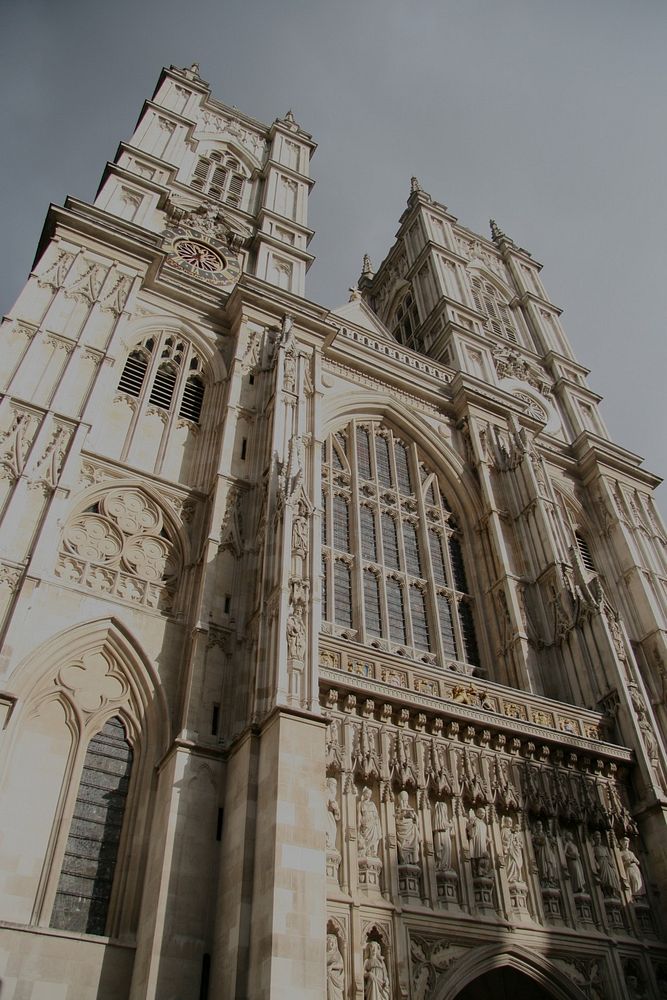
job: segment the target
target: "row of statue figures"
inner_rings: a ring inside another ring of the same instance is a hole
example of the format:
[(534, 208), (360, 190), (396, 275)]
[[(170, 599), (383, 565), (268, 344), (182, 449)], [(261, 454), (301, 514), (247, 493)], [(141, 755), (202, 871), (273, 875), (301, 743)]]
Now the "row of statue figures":
[[(639, 860), (627, 836), (617, 839), (612, 831), (595, 830), (585, 836), (548, 818), (529, 821), (519, 809), (499, 815), (493, 807), (478, 805), (461, 818), (452, 815), (446, 799), (424, 800), (424, 812), (429, 814), (432, 843), (424, 852), (424, 841), (429, 839), (428, 824), (420, 828), (420, 817), (405, 788), (392, 795), (399, 892), (416, 897), (428, 895), (423, 889), (423, 867), (429, 854), (433, 854), (439, 899), (460, 903), (459, 880), (460, 860), (469, 862), (477, 904), (493, 906), (494, 868), (504, 872), (514, 907), (525, 910), (529, 884), (539, 885), (547, 916), (559, 916), (561, 883), (568, 881), (575, 898), (579, 917), (592, 920), (591, 887), (597, 884), (606, 902), (621, 901), (625, 892), (638, 904), (646, 896), (646, 887)], [(371, 786), (355, 787), (358, 880), (360, 886), (381, 889), (382, 862), (383, 826)], [(326, 784), (327, 833), (326, 834), (328, 876), (338, 880), (341, 815), (337, 777), (328, 777)], [(527, 859), (528, 843), (532, 857)]]
[[(366, 945), (363, 969), (364, 987), (364, 1000), (390, 1000), (391, 996), (390, 978), (386, 962), (379, 942), (371, 940)], [(345, 1000), (345, 967), (340, 942), (336, 934), (329, 932), (327, 936), (327, 989), (326, 1000)]]

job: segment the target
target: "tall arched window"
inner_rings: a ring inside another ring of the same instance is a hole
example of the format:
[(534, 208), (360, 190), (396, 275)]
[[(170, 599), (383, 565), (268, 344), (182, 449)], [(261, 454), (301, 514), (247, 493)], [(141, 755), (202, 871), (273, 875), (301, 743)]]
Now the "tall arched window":
[(189, 342), (173, 332), (165, 331), (147, 337), (130, 352), (118, 384), (118, 391), (141, 399), (167, 412), (177, 411), (178, 416), (195, 423), (199, 423), (203, 405), (205, 390), (202, 360)]
[(461, 532), (434, 473), (422, 459), (416, 446), (379, 422), (355, 420), (327, 438), (323, 454), (323, 526), (324, 618), (328, 628), (369, 643), (442, 664), (455, 660), (475, 665), (479, 664), (471, 601), (463, 554)]
[(412, 292), (408, 291), (403, 297), (395, 310), (393, 318), (390, 322), (392, 331), (400, 343), (416, 350), (420, 349), (416, 334), (420, 322), (417, 307)]
[(104, 934), (112, 890), (133, 757), (121, 719), (114, 717), (91, 739), (85, 757), (51, 918), (51, 927), (81, 933)]

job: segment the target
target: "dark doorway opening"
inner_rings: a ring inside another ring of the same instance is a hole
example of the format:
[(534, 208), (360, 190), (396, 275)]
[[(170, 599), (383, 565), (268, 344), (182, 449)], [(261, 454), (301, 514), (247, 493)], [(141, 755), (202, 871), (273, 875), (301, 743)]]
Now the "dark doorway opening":
[(488, 972), (484, 974), (457, 994), (456, 1000), (553, 1000), (553, 994), (547, 992), (531, 978), (511, 968), (503, 967)]

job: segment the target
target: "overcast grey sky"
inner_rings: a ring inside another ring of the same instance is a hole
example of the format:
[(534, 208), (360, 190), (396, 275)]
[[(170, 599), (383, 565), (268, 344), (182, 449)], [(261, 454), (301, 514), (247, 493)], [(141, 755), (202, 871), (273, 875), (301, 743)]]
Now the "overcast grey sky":
[(665, 127), (667, 4), (662, 0), (306, 0), (23, 0), (0, 1), (1, 169), (2, 264), (0, 270), (0, 309), (9, 309), (30, 267), (48, 203), (69, 195), (91, 200), (105, 164), (131, 132), (144, 99), (150, 96), (162, 65), (198, 63), (215, 96), (268, 123), (289, 108), (320, 144), (312, 166), (317, 183), (310, 200), (310, 224), (318, 231), (311, 248), (317, 256), (306, 287), (309, 298), (332, 307), (345, 301), (367, 251), (377, 264), (391, 244), (413, 175), (466, 225), (486, 235), (489, 217), (544, 264), (543, 277), (552, 299), (565, 309), (564, 324), (579, 360), (592, 369), (591, 386), (606, 398), (601, 411), (617, 443), (644, 456), (649, 470), (667, 473), (665, 434), (667, 223), (667, 139)]

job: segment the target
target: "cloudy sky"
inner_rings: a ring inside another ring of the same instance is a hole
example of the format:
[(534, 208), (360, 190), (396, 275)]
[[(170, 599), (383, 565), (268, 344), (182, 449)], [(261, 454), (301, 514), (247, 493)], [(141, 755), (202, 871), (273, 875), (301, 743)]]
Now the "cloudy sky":
[[(66, 197), (93, 198), (105, 161), (113, 157), (118, 142), (130, 135), (144, 99), (150, 96), (162, 65), (198, 62), (216, 97), (267, 123), (290, 108), (320, 144), (312, 167), (317, 183), (310, 201), (310, 224), (318, 231), (311, 248), (318, 257), (309, 274), (308, 297), (332, 307), (345, 301), (367, 251), (377, 264), (390, 245), (414, 175), (467, 226), (486, 234), (489, 216), (544, 265), (543, 277), (552, 299), (565, 309), (564, 324), (579, 360), (592, 370), (591, 386), (606, 398), (601, 411), (616, 442), (645, 457), (649, 470), (667, 473), (665, 434), (667, 230), (667, 141), (665, 127), (667, 4), (662, 0), (369, 0), (29, 0), (3, 0), (0, 49), (1, 220), (0, 309), (8, 311), (29, 270), (47, 206)], [(658, 493), (665, 511), (667, 491)]]

